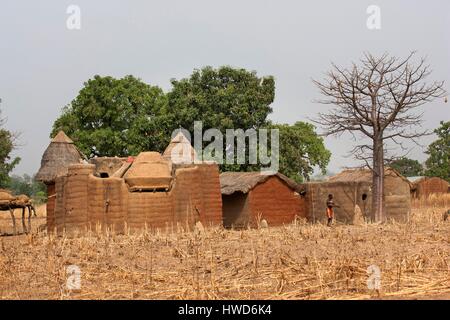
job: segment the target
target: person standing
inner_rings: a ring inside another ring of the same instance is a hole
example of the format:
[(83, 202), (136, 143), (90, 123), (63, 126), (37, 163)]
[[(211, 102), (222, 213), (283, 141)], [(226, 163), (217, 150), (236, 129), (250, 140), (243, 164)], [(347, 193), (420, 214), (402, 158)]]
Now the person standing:
[(326, 212), (328, 221), (327, 222), (327, 226), (331, 226), (333, 221), (334, 215), (334, 207), (339, 207), (334, 203), (333, 196), (332, 194), (329, 194), (328, 197), (326, 204)]

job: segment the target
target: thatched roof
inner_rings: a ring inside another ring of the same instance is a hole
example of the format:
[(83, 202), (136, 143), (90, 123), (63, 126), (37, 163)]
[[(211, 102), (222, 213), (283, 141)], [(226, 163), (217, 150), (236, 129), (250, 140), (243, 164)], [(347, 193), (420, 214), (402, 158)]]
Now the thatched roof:
[(0, 206), (11, 205), (9, 206), (22, 205), (26, 205), (31, 203), (30, 200), (31, 200), (28, 196), (24, 195), (20, 195), (14, 196), (10, 190), (2, 189), (0, 189)]
[(189, 164), (193, 163), (197, 159), (197, 155), (195, 150), (192, 146), (190, 142), (181, 131), (171, 140), (171, 141), (165, 150), (163, 154), (163, 158), (167, 160), (171, 160), (174, 164)]
[(272, 176), (276, 176), (280, 179), (292, 189), (296, 190), (300, 189), (297, 183), (291, 179), (280, 173), (267, 174), (263, 174), (259, 172), (225, 172), (220, 175), (221, 193), (225, 195), (230, 195), (236, 192), (248, 193), (251, 190), (257, 185), (266, 181)]
[(0, 203), (12, 201), (15, 198), (9, 190), (1, 189), (0, 190)]
[(68, 165), (80, 163), (85, 157), (76, 147), (71, 139), (62, 131), (61, 131), (52, 139), (50, 144), (43, 154), (41, 162), (41, 166), (36, 176), (36, 179), (45, 183), (53, 183), (57, 177), (67, 174)]
[[(443, 181), (441, 182), (449, 183), (446, 180), (439, 177), (426, 176), (422, 176), (420, 177), (416, 177), (418, 178), (412, 181), (414, 184), (418, 184), (422, 182), (424, 182), (430, 180)], [(409, 177), (408, 179), (410, 179)]]
[[(363, 169), (359, 168), (357, 169), (347, 169), (336, 175), (329, 177), (327, 181), (334, 182), (367, 182), (372, 183), (372, 171), (369, 169)], [(396, 170), (390, 167), (385, 167), (385, 176), (393, 176), (398, 177), (410, 185), (411, 185), (410, 181), (403, 176)]]
[(74, 142), (66, 135), (64, 131), (59, 131), (57, 135), (51, 140), (51, 142), (58, 143), (64, 143), (73, 144)]
[(430, 183), (430, 182), (436, 185), (441, 185), (443, 190), (444, 189), (447, 188), (447, 191), (450, 187), (450, 184), (445, 180), (439, 177), (433, 177), (424, 176), (420, 177), (417, 177), (419, 178), (411, 182), (411, 187), (414, 192), (420, 184), (425, 183)]

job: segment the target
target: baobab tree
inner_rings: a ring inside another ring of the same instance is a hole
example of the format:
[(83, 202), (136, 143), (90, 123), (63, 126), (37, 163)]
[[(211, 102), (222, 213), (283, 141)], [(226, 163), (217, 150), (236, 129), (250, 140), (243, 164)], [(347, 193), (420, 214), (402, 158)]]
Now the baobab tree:
[(358, 64), (352, 63), (351, 68), (340, 68), (334, 64), (323, 81), (312, 80), (319, 89), (324, 98), (317, 102), (334, 106), (328, 112), (320, 113), (315, 121), (325, 130), (324, 135), (339, 135), (348, 132), (358, 141), (351, 151), (355, 158), (363, 161), (373, 172), (372, 198), (372, 219), (379, 221), (385, 221), (384, 190), (384, 167), (387, 145), (393, 143), (404, 149), (405, 139), (418, 143), (417, 139), (429, 133), (420, 127), (422, 120), (422, 114), (419, 107), (431, 101), (436, 98), (444, 96), (443, 82), (424, 82), (431, 72), (424, 58), (414, 63), (413, 61), (414, 51), (405, 59), (401, 59), (384, 54), (380, 58), (366, 53)]

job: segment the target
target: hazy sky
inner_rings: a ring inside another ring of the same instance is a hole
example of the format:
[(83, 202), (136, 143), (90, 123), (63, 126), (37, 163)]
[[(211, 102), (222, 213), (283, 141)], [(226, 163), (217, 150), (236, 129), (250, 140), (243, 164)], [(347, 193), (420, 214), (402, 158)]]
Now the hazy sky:
[[(344, 66), (361, 57), (364, 50), (379, 54), (386, 52), (399, 56), (406, 56), (412, 50), (417, 50), (419, 56), (426, 56), (433, 69), (432, 80), (445, 80), (448, 92), (450, 80), (450, 0), (420, 1), (348, 1), (243, 1), (186, 0), (142, 1), (61, 1), (38, 1), (2, 0), (0, 10), (0, 97), (3, 101), (0, 107), (8, 121), (6, 127), (21, 134), (21, 147), (14, 153), (23, 159), (14, 173), (35, 173), (39, 167), (41, 156), (48, 144), (51, 127), (63, 107), (75, 97), (85, 81), (97, 74), (119, 77), (131, 74), (152, 85), (159, 85), (165, 90), (170, 90), (170, 79), (186, 77), (195, 69), (208, 65), (214, 66), (229, 65), (257, 71), (259, 76), (272, 75), (276, 78), (276, 95), (271, 119), (277, 122), (291, 123), (310, 118), (325, 107), (312, 102), (318, 97), (318, 91), (311, 82), (311, 78), (319, 78), (329, 69), (331, 61)], [(355, 164), (351, 158), (344, 157), (351, 147), (351, 138), (326, 138), (326, 146), (334, 153), (329, 168), (333, 172)], [(426, 106), (424, 126), (431, 129), (437, 127), (440, 120), (450, 120), (450, 104), (440, 100)], [(66, 27), (67, 7), (73, 3), (81, 8), (81, 30), (70, 30)], [(369, 30), (366, 25), (368, 5), (379, 5), (381, 12), (381, 30)], [(422, 148), (416, 146), (409, 156), (423, 161), (427, 158)], [(427, 145), (434, 137), (421, 140)]]

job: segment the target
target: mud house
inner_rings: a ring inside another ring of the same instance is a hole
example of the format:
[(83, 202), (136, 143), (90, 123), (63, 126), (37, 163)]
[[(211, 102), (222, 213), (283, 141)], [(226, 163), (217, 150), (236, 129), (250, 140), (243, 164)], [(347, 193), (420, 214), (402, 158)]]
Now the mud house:
[(185, 162), (181, 164), (174, 165), (169, 155), (164, 158), (159, 152), (143, 152), (134, 159), (107, 158), (90, 160), (94, 163), (81, 163), (68, 165), (67, 172), (57, 176), (54, 181), (56, 198), (54, 209), (47, 218), (47, 226), (49, 231), (72, 233), (97, 228), (108, 229), (118, 233), (148, 229), (192, 228), (199, 221), (206, 225), (216, 225), (222, 223), (222, 208), (218, 166), (214, 163), (204, 163), (194, 164)]
[(225, 172), (220, 175), (220, 183), (222, 196), (223, 214), (223, 222), (225, 227), (232, 227), (241, 228), (250, 226), (254, 227), (264, 218), (270, 226), (280, 225), (290, 223), (297, 217), (305, 217), (306, 215), (304, 204), (304, 200), (297, 190), (298, 186), (294, 181), (279, 173), (271, 175), (266, 175), (259, 172)]
[(51, 224), (53, 224), (55, 203), (56, 198), (55, 185), (56, 178), (68, 174), (68, 167), (73, 164), (79, 164), (86, 158), (77, 148), (72, 140), (62, 131), (61, 131), (52, 139), (50, 144), (45, 151), (42, 157), (41, 166), (36, 176), (36, 180), (43, 182), (47, 187), (48, 200), (46, 205), (47, 217)]
[(449, 183), (445, 180), (438, 177), (415, 177), (410, 180), (412, 184), (411, 190), (413, 198), (419, 198), (428, 197), (434, 194), (436, 195), (448, 193), (449, 189)]
[[(343, 210), (336, 209), (337, 219), (341, 218), (344, 221), (348, 222), (353, 219), (350, 218), (352, 204), (356, 211), (361, 210), (365, 219), (370, 220), (374, 220), (370, 210), (372, 198), (372, 193), (371, 189), (372, 183), (372, 171), (369, 169), (348, 169), (328, 179), (327, 183), (340, 183), (344, 194), (349, 194), (352, 189), (354, 194), (351, 197), (336, 193), (334, 197), (337, 203), (341, 203), (347, 209)], [(409, 216), (411, 208), (411, 185), (409, 181), (395, 170), (388, 167), (385, 169), (384, 184), (384, 193), (386, 216), (387, 219), (401, 221), (407, 220)], [(324, 188), (318, 204), (325, 207), (326, 197), (325, 193), (332, 194), (334, 192), (329, 192)], [(315, 216), (325, 214), (317, 211), (317, 206), (312, 209)], [(359, 208), (355, 208), (357, 204)]]
[(326, 222), (326, 202), (329, 194), (332, 194), (338, 207), (334, 208), (336, 221), (344, 223), (355, 224), (362, 222), (370, 213), (372, 197), (371, 194), (371, 183), (364, 181), (326, 181), (324, 182), (312, 182), (301, 184), (301, 188), (304, 194), (306, 213), (308, 220), (315, 222)]

